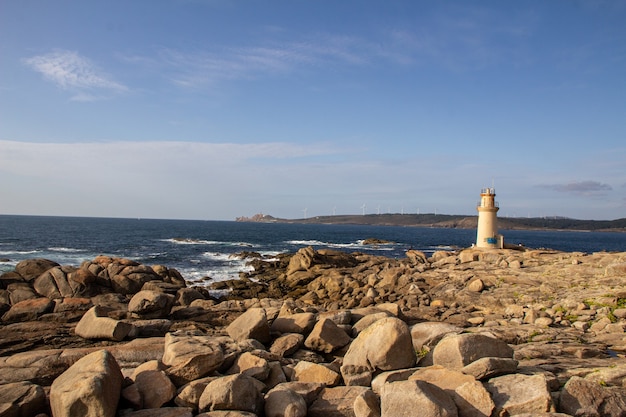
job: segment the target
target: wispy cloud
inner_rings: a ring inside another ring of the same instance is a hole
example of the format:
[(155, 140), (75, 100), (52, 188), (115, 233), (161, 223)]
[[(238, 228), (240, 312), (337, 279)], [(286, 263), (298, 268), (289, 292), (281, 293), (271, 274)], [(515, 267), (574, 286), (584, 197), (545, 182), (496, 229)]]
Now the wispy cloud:
[(144, 57), (127, 57), (128, 61), (145, 63), (151, 65), (162, 66), (172, 82), (178, 85), (191, 88), (207, 87), (226, 80), (254, 79), (260, 77), (291, 73), (300, 69), (311, 67), (317, 68), (324, 67), (328, 68), (339, 65), (361, 65), (370, 61), (370, 57), (366, 51), (370, 46), (362, 40), (346, 36), (321, 35), (310, 39), (282, 42), (261, 42), (255, 45), (239, 46), (223, 46), (203, 50), (187, 51), (170, 48), (159, 49), (157, 60)]
[(45, 79), (54, 83), (60, 88), (74, 93), (72, 99), (79, 101), (92, 101), (103, 97), (103, 94), (118, 93), (129, 90), (126, 86), (113, 80), (110, 76), (103, 72), (87, 58), (80, 55), (76, 51), (59, 50), (47, 54), (34, 56), (23, 60), (25, 64), (43, 75)]
[(613, 188), (608, 184), (602, 183), (597, 181), (585, 180), (587, 181), (572, 182), (568, 183), (556, 184), (544, 184), (539, 186), (539, 187), (548, 189), (559, 192), (566, 193), (582, 194), (585, 195), (605, 192), (606, 191), (611, 191)]

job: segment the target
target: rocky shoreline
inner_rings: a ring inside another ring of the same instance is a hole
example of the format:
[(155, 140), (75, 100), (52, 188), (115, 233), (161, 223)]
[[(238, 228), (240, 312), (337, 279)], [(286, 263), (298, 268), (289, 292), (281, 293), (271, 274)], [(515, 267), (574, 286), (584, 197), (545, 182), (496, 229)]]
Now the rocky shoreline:
[(255, 268), (236, 280), (216, 283), (210, 288), (188, 287), (178, 271), (164, 266), (141, 265), (130, 260), (100, 256), (75, 268), (40, 259), (23, 261), (0, 279), (0, 417), (11, 416), (249, 416), (353, 416), (358, 417), (560, 415), (583, 416), (626, 416), (626, 252), (588, 254), (526, 249), (488, 250), (468, 249), (452, 252), (437, 252), (429, 257), (418, 251), (408, 251), (402, 260), (308, 248), (267, 260), (255, 253), (241, 253)]

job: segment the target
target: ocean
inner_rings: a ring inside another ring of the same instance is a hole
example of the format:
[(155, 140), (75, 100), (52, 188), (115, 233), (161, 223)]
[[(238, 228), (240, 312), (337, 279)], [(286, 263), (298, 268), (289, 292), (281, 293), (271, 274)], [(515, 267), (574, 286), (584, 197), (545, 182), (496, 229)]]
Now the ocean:
[[(201, 285), (209, 280), (218, 281), (239, 277), (239, 272), (251, 270), (244, 260), (232, 256), (245, 251), (256, 252), (269, 258), (281, 253), (292, 253), (303, 247), (328, 248), (349, 252), (359, 252), (401, 258), (407, 249), (417, 249), (429, 254), (437, 250), (452, 250), (470, 246), (475, 240), (475, 230), (384, 226), (291, 224), (275, 223), (246, 223), (242, 222), (101, 218), (27, 216), (0, 215), (0, 273), (12, 270), (19, 261), (31, 258), (46, 258), (64, 265), (78, 265), (99, 255), (128, 258), (149, 265), (161, 264), (178, 269), (190, 285)], [(589, 253), (599, 251), (626, 251), (626, 233), (557, 231), (523, 231), (501, 230), (507, 243), (520, 244), (532, 248), (547, 248), (565, 251), (577, 251)], [(376, 245), (364, 245), (363, 241), (370, 238), (382, 239), (393, 243)]]

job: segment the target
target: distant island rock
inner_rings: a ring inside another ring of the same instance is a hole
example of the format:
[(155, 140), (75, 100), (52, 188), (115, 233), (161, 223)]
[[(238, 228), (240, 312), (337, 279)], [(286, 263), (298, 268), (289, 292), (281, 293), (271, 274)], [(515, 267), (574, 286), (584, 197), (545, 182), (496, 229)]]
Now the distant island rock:
[[(267, 214), (258, 213), (250, 217), (242, 216), (235, 219), (239, 222), (289, 223), (304, 224), (343, 224), (389, 226), (422, 227), (473, 229), (477, 227), (477, 216), (437, 214), (430, 213), (416, 214), (403, 214), (397, 213), (381, 214), (349, 215), (314, 216), (306, 218), (294, 219), (277, 218)], [(507, 230), (569, 230), (626, 232), (626, 218), (611, 220), (581, 220), (555, 216), (549, 217), (498, 217), (498, 229)]]
[(241, 216), (234, 219), (238, 222), (276, 222), (279, 220), (278, 219), (270, 215), (263, 214), (261, 213), (257, 213), (251, 217)]

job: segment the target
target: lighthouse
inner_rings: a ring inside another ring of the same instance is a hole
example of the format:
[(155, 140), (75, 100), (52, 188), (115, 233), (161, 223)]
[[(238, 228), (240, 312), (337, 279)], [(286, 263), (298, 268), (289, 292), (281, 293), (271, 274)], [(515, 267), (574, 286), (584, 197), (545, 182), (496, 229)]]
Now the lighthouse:
[(481, 190), (480, 201), (477, 206), (478, 216), (478, 221), (476, 247), (483, 248), (503, 248), (503, 236), (498, 234), (497, 225), (497, 213), (499, 209), (497, 202), (495, 200), (495, 188), (485, 188)]

